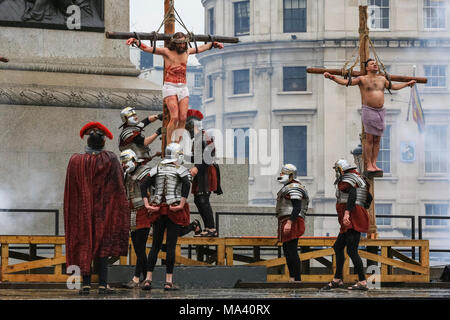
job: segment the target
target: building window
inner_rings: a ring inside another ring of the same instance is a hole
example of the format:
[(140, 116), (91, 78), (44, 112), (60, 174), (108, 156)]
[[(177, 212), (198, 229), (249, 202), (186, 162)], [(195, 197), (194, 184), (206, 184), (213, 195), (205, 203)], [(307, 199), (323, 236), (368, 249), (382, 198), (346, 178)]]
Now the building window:
[(306, 0), (284, 0), (283, 5), (283, 14), (284, 12), (283, 21), (283, 29), (285, 33), (294, 32), (306, 32), (307, 12), (306, 7)]
[(283, 67), (283, 91), (306, 91), (307, 87), (306, 74), (306, 67)]
[(234, 18), (235, 36), (237, 36), (248, 35), (250, 31), (250, 1), (241, 1), (239, 2), (235, 2), (234, 5)]
[[(392, 215), (392, 204), (375, 204), (375, 209), (376, 215)], [(377, 226), (391, 226), (392, 218), (380, 218), (376, 217), (376, 222)]]
[(425, 173), (440, 174), (447, 173), (448, 152), (447, 143), (447, 125), (431, 125), (426, 127), (425, 136)]
[(369, 28), (373, 30), (384, 30), (389, 29), (389, 0), (369, 0), (368, 11), (368, 20)]
[(207, 98), (213, 98), (214, 96), (213, 83), (213, 79), (212, 75), (208, 75), (207, 78)]
[(234, 129), (234, 158), (237, 159), (249, 159), (249, 128), (238, 128)]
[(233, 73), (233, 94), (245, 94), (250, 92), (249, 89), (249, 72), (248, 68), (243, 70), (234, 70)]
[(376, 165), (383, 170), (384, 173), (391, 173), (391, 150), (390, 146), (391, 134), (391, 125), (387, 125), (382, 137), (381, 136), (380, 144), (380, 148), (377, 160)]
[(154, 65), (154, 56), (143, 51), (140, 51), (140, 69), (142, 70), (152, 68)]
[[(448, 216), (448, 204), (425, 204), (425, 215), (428, 216)], [(449, 220), (447, 219), (425, 219), (426, 221), (426, 225), (429, 226), (445, 226), (449, 225)]]
[(214, 8), (210, 8), (208, 11), (208, 21), (209, 31), (208, 29), (209, 34), (213, 35), (215, 32), (215, 23), (214, 12)]
[(202, 104), (202, 97), (201, 95), (197, 95), (191, 94), (189, 97), (189, 108), (192, 109), (201, 110)]
[(202, 86), (202, 74), (200, 73), (196, 73), (194, 77), (194, 87), (197, 88), (201, 88)]
[(444, 1), (440, 0), (424, 0), (424, 9), (423, 7), (424, 15), (424, 29), (445, 29), (446, 25), (446, 5)]
[(286, 164), (290, 163), (296, 166), (298, 176), (307, 176), (307, 126), (283, 126), (283, 163)]
[(426, 87), (431, 88), (446, 88), (446, 74), (447, 66), (445, 65), (425, 65), (424, 67), (425, 75), (428, 79), (427, 83), (425, 85)]

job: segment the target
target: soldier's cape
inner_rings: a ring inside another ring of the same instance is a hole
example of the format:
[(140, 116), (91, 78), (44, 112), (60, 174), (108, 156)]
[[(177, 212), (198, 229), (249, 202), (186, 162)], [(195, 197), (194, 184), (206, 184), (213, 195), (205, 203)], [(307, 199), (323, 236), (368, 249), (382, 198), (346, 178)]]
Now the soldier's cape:
[(117, 256), (127, 255), (129, 235), (130, 213), (123, 180), (123, 175), (119, 161), (114, 153), (109, 151), (103, 151), (95, 155), (87, 154), (74, 154), (70, 159), (67, 170), (64, 195), (64, 214), (67, 268), (71, 265), (76, 265), (80, 267), (82, 275), (90, 274), (90, 267), (93, 260), (98, 257)]

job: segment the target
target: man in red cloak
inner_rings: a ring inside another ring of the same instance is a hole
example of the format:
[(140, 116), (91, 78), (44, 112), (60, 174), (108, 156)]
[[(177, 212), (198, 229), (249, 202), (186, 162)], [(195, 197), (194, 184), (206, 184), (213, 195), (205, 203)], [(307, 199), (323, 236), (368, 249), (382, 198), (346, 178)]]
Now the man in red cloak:
[(113, 136), (110, 131), (99, 122), (90, 122), (83, 127), (80, 132), (80, 137), (88, 136), (85, 153), (72, 155), (67, 168), (64, 197), (64, 213), (66, 252), (66, 267), (73, 265), (79, 266), (83, 280), (83, 287), (79, 294), (89, 294), (91, 278), (91, 263), (94, 261), (98, 267), (99, 279), (99, 294), (106, 294), (114, 292), (107, 285), (107, 259), (111, 256), (127, 256), (129, 235), (130, 213), (123, 180), (121, 165), (116, 155), (112, 152), (104, 150), (105, 136), (112, 140)]

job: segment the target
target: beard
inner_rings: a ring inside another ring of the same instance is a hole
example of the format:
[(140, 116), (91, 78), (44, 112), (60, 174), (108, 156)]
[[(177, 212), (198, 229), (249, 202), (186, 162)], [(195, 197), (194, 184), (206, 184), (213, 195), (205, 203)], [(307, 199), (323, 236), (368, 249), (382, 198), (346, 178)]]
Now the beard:
[(178, 54), (181, 54), (186, 52), (187, 50), (187, 46), (182, 47), (178, 47), (177, 45), (176, 49), (175, 49)]

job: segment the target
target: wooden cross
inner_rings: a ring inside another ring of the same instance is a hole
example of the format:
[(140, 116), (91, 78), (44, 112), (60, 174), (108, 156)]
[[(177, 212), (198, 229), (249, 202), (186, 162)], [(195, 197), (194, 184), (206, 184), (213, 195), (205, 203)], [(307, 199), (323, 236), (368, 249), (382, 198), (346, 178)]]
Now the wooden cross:
[[(368, 24), (367, 6), (359, 6), (359, 49), (360, 71), (352, 71), (351, 76), (354, 77), (365, 75), (366, 71), (364, 63), (370, 58), (369, 44), (370, 44), (368, 36), (369, 33)], [(372, 201), (371, 207), (369, 209), (369, 230), (367, 236), (370, 239), (377, 239), (378, 237), (376, 223), (376, 217), (374, 207), (375, 201)], [(412, 77), (396, 75), (390, 75), (391, 81), (404, 82), (408, 82), (415, 79), (417, 83), (426, 83), (428, 79), (421, 77)], [(307, 68), (307, 73), (321, 74), (328, 72), (334, 75), (342, 75), (342, 69)], [(368, 179), (370, 180), (370, 192), (375, 200), (374, 187), (374, 175), (368, 175)], [(362, 132), (361, 136), (363, 149), (365, 144), (365, 138), (364, 127), (362, 124)], [(364, 171), (366, 171), (366, 162), (363, 158)]]
[[(170, 39), (175, 32), (175, 16), (173, 4), (174, 0), (164, 0), (164, 17), (168, 17), (164, 21), (164, 34), (154, 32), (150, 33), (115, 32), (106, 32), (106, 38), (111, 39), (128, 39), (134, 37), (140, 40), (149, 40), (154, 41), (154, 45), (156, 45), (156, 41), (161, 40), (165, 40), (165, 47), (168, 47)], [(195, 35), (189, 39), (192, 42), (198, 41), (205, 42), (211, 42), (216, 41), (224, 43), (238, 43), (239, 39), (235, 37), (232, 37), (204, 35)], [(162, 138), (162, 145), (161, 147), (162, 157), (164, 157), (165, 148), (167, 143), (166, 130), (168, 124), (170, 120), (170, 115), (165, 102), (163, 105), (163, 115)], [(164, 64), (164, 75), (166, 72), (166, 67)]]

